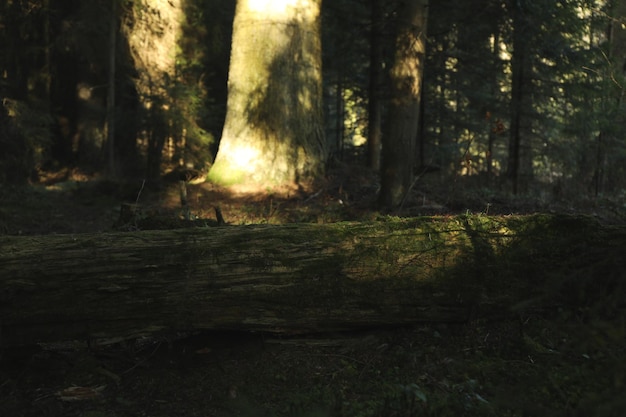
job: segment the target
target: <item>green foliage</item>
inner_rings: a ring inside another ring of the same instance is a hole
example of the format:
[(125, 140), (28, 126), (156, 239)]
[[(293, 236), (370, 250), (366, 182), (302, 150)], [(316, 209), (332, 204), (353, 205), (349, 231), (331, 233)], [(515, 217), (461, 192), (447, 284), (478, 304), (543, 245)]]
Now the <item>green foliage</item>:
[(181, 33), (176, 48), (176, 74), (174, 79), (168, 80), (167, 86), (172, 105), (168, 115), (172, 129), (175, 147), (171, 162), (189, 164), (202, 169), (214, 159), (215, 138), (221, 131), (225, 109), (226, 93), (221, 83), (225, 83), (228, 66), (230, 35), (234, 6), (233, 2), (221, 1), (196, 0), (183, 3), (184, 21), (182, 22)]
[[(0, 56), (0, 97), (28, 104), (29, 109), (19, 121), (20, 129), (40, 129), (41, 120), (30, 120), (35, 112), (51, 119), (45, 122), (46, 139), (41, 141), (41, 132), (26, 132), (21, 136), (13, 134), (8, 150), (11, 155), (17, 152), (9, 147), (24, 147), (18, 153), (29, 153), (42, 160), (47, 168), (64, 168), (59, 164), (75, 164), (92, 172), (100, 167), (108, 155), (103, 149), (107, 89), (115, 88), (116, 149), (118, 161), (123, 172), (137, 174), (138, 167), (149, 158), (158, 165), (161, 159), (155, 158), (156, 148), (160, 152), (167, 141), (174, 162), (193, 165), (201, 169), (214, 158), (215, 137), (220, 133), (223, 120), (230, 37), (234, 2), (222, 0), (200, 0), (181, 2), (186, 19), (178, 36), (176, 72), (169, 80), (153, 79), (153, 83), (167, 89), (167, 97), (143, 97), (136, 87), (137, 60), (126, 37), (139, 20), (150, 17), (157, 9), (149, 2), (116, 0), (67, 3), (60, 1), (38, 2), (6, 2), (0, 5), (0, 39), (7, 53)], [(116, 52), (116, 86), (109, 86), (107, 81), (110, 50), (109, 37), (113, 12), (118, 25)], [(146, 102), (155, 100), (168, 106), (171, 111), (161, 113), (149, 110)], [(76, 95), (78, 86), (89, 88), (89, 97)], [(154, 24), (152, 35), (158, 37), (163, 29)], [(53, 152), (44, 152), (43, 144)], [(85, 153), (90, 148), (93, 154)]]
[(323, 21), (322, 34), (324, 70), (324, 80), (329, 96), (326, 125), (330, 151), (342, 156), (344, 151), (359, 143), (367, 126), (367, 105), (368, 99), (370, 31), (371, 25), (369, 13), (370, 2), (350, 0), (322, 2)]
[[(475, 174), (486, 171), (487, 155), (490, 143), (494, 174), (504, 174), (511, 156), (509, 147), (511, 118), (511, 62), (516, 54), (524, 54), (521, 133), (522, 174), (530, 180), (548, 184), (557, 184), (573, 193), (588, 192), (593, 175), (610, 170), (611, 189), (615, 190), (626, 185), (617, 179), (625, 149), (623, 141), (612, 139), (620, 136), (619, 104), (614, 91), (624, 86), (608, 58), (611, 46), (605, 34), (612, 21), (605, 1), (586, 1), (556, 2), (549, 0), (518, 2), (521, 8), (520, 30), (523, 36), (525, 52), (512, 50), (514, 25), (510, 2), (475, 0), (460, 5), (456, 2), (444, 1), (430, 4), (429, 43), (425, 77), (426, 159), (436, 162), (450, 173)], [(599, 145), (597, 138), (601, 132), (605, 140)], [(471, 170), (466, 166), (471, 159)]]

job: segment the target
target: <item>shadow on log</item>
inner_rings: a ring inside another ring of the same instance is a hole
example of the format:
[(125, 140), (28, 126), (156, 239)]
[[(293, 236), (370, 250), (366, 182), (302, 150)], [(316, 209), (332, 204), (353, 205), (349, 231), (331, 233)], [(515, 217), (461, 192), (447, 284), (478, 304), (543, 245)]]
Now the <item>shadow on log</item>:
[[(626, 242), (625, 227), (602, 225), (588, 217), (534, 215), (525, 217), (468, 216), (386, 220), (369, 223), (258, 225), (98, 234), (3, 237), (0, 246), (0, 343), (2, 347), (63, 340), (122, 339), (163, 332), (208, 329), (222, 329), (297, 334), (430, 322), (461, 322), (478, 318), (502, 318), (525, 311), (582, 303), (591, 295), (614, 301), (612, 308), (624, 308), (624, 273), (623, 249)], [(594, 276), (603, 268), (604, 280)]]

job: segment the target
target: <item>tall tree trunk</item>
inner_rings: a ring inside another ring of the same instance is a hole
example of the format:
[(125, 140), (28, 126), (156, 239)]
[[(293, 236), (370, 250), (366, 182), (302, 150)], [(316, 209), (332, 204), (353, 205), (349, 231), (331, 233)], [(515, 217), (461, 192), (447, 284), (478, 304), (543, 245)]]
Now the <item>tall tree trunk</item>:
[(115, 155), (115, 115), (116, 67), (117, 19), (117, 9), (116, 4), (117, 0), (111, 0), (111, 11), (109, 33), (108, 77), (107, 90), (106, 128), (107, 139), (108, 173), (110, 177), (116, 177), (117, 173)]
[[(610, 58), (615, 77), (621, 81), (626, 75), (626, 0), (613, 0), (612, 18), (610, 29)], [(620, 106), (623, 102), (623, 98), (626, 91), (622, 85), (616, 94), (617, 102)]]
[(135, 85), (139, 101), (147, 111), (146, 139), (148, 144), (147, 178), (154, 180), (158, 179), (160, 172), (161, 156), (169, 131), (171, 111), (174, 105), (171, 95), (176, 78), (176, 66), (177, 50), (184, 13), (182, 0), (155, 1), (151, 0), (137, 0), (131, 8), (132, 16), (125, 20), (123, 31), (127, 41), (137, 74)]
[(382, 132), (382, 105), (380, 97), (380, 92), (382, 81), (383, 56), (382, 35), (383, 16), (382, 7), (382, 0), (371, 0), (371, 22), (370, 45), (370, 57), (369, 88), (368, 140), (367, 144), (368, 158), (367, 163), (368, 167), (375, 171), (379, 171), (380, 167)]
[(521, 141), (521, 116), (523, 107), (522, 103), (524, 94), (523, 90), (524, 84), (524, 72), (526, 56), (525, 21), (523, 14), (523, 1), (513, 2), (513, 50), (512, 63), (511, 110), (509, 154), (508, 161), (508, 175), (512, 182), (512, 190), (513, 194), (517, 194), (519, 190), (520, 145)]
[(30, 70), (25, 63), (26, 47), (24, 37), (22, 31), (22, 27), (26, 18), (26, 14), (20, 1), (12, 1), (5, 7), (8, 18), (5, 23), (6, 29), (7, 44), (2, 49), (6, 51), (6, 64), (4, 71), (3, 77), (7, 82), (7, 96), (17, 100), (26, 100), (28, 91), (28, 71)]
[(397, 33), (394, 63), (390, 71), (391, 85), (391, 100), (389, 104), (389, 115), (383, 139), (381, 177), (380, 205), (387, 208), (397, 207), (402, 201), (410, 186), (415, 155), (415, 141), (417, 135), (425, 50), (427, 14), (427, 0), (408, 0), (401, 3), (401, 9), (398, 13)]
[(345, 139), (344, 135), (345, 131), (345, 109), (343, 97), (343, 72), (340, 67), (337, 74), (335, 86), (335, 133), (336, 131), (335, 140), (335, 151), (339, 157), (340, 160), (344, 161)]
[[(612, 110), (613, 118), (612, 122), (620, 126), (624, 124), (623, 110), (625, 89), (624, 84), (626, 77), (626, 27), (626, 0), (614, 0), (612, 4), (610, 25), (608, 30), (609, 38), (609, 47), (610, 75), (608, 100), (610, 101), (607, 107)], [(595, 166), (593, 178), (594, 193), (596, 197), (605, 191), (607, 179), (610, 174), (606, 173), (610, 168), (609, 159), (610, 143), (621, 140), (616, 138), (610, 132), (602, 131), (597, 136)]]
[(496, 139), (496, 135), (500, 132), (499, 119), (491, 120), (492, 114), (491, 115), (492, 110), (495, 110), (495, 103), (497, 103), (497, 94), (499, 90), (498, 71), (500, 67), (499, 62), (500, 33), (498, 27), (496, 27), (493, 33), (492, 60), (492, 79), (490, 89), (491, 100), (494, 104), (494, 108), (489, 110), (490, 114), (487, 118), (488, 136), (488, 146), (486, 158), (486, 168), (488, 185), (490, 186), (493, 178), (493, 160), (494, 144)]
[(238, 0), (234, 23), (228, 86), (229, 90), (226, 120), (215, 162), (209, 174), (211, 180), (221, 184), (250, 183), (267, 185), (305, 181), (322, 175), (326, 157), (326, 145), (323, 133), (320, 19), (321, 0), (278, 0), (270, 2)]

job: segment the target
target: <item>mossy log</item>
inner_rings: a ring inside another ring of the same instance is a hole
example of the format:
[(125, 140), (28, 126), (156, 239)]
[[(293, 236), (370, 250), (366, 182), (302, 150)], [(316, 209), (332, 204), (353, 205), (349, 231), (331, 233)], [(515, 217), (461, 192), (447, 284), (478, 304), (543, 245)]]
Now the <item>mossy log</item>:
[(591, 265), (590, 274), (603, 267), (614, 282), (624, 281), (613, 272), (624, 268), (623, 249), (626, 242), (626, 228), (602, 225), (589, 217), (540, 216), (502, 217), (470, 216), (383, 220), (369, 223), (257, 225), (79, 235), (5, 236), (0, 241), (0, 344), (4, 347), (51, 341), (126, 338), (162, 332), (207, 329), (223, 329), (298, 334), (428, 322), (459, 322), (482, 317), (503, 317), (522, 310), (577, 300), (563, 298), (561, 292), (581, 280), (579, 272)]

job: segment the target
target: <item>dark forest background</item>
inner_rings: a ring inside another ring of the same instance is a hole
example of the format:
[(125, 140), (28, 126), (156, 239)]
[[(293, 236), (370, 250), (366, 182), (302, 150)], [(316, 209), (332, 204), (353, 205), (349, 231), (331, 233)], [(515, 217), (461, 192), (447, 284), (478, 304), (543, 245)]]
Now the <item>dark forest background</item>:
[[(415, 149), (416, 176), (430, 170), (443, 183), (463, 177), (486, 192), (497, 191), (559, 199), (581, 197), (622, 196), (626, 187), (626, 142), (624, 136), (624, 64), (626, 60), (626, 41), (622, 1), (578, 0), (446, 0), (430, 2), (428, 24), (428, 42), (420, 124)], [(64, 180), (78, 174), (154, 180), (178, 165), (208, 170), (216, 152), (224, 118), (234, 2), (230, 0), (182, 0), (182, 19), (175, 50), (175, 72), (154, 81), (159, 88), (145, 89), (145, 70), (139, 65), (134, 36), (158, 37), (170, 29), (149, 24), (152, 16), (160, 11), (146, 2), (111, 0), (3, 0), (0, 4), (0, 182), (7, 184)], [(386, 70), (393, 55), (394, 21), (399, 2), (343, 0), (323, 2), (323, 35), (326, 135), (331, 153), (329, 160), (367, 165), (368, 130), (371, 125), (368, 108), (371, 96), (382, 100), (382, 125), (385, 121)], [(372, 79), (372, 65), (383, 70)]]

